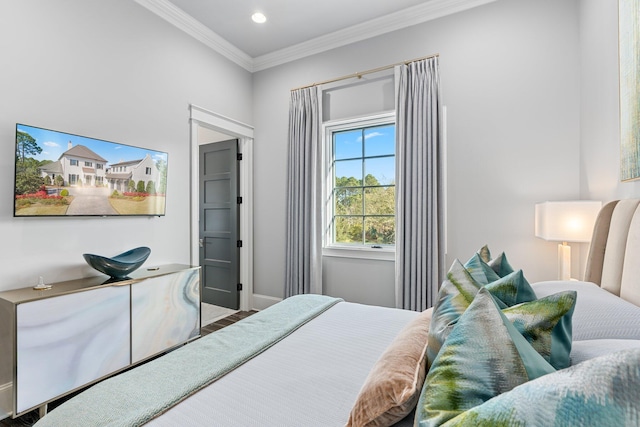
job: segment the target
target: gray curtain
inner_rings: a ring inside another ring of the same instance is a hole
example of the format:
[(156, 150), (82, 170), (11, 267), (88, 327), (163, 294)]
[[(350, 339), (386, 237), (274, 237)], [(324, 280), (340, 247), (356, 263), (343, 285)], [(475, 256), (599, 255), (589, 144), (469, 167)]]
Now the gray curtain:
[(319, 91), (317, 87), (292, 90), (290, 97), (288, 152), (287, 181), (285, 296), (308, 293), (322, 294), (322, 225), (321, 216), (322, 174), (322, 160), (321, 125)]
[(421, 311), (433, 305), (442, 279), (444, 262), (443, 203), (442, 156), (440, 118), (441, 113), (438, 62), (438, 58), (434, 57), (400, 66), (396, 112), (396, 183), (397, 197), (396, 250), (396, 306), (400, 308)]

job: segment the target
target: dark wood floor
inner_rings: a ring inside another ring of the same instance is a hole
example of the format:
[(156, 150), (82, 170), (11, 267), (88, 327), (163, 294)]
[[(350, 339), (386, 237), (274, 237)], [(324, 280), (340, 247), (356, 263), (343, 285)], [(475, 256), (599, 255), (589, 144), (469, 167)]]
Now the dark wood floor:
[[(232, 324), (249, 316), (257, 312), (252, 310), (253, 311), (241, 311), (214, 322), (201, 328), (201, 336), (205, 336)], [(34, 410), (14, 419), (8, 418), (0, 421), (0, 427), (11, 426), (29, 427), (32, 426), (39, 420), (38, 410)], [(60, 399), (49, 404), (49, 410), (51, 410), (73, 396), (71, 395)]]
[(230, 325), (251, 315), (258, 311), (253, 310), (251, 311), (240, 311), (236, 313), (214, 322), (201, 328), (201, 335), (204, 336)]

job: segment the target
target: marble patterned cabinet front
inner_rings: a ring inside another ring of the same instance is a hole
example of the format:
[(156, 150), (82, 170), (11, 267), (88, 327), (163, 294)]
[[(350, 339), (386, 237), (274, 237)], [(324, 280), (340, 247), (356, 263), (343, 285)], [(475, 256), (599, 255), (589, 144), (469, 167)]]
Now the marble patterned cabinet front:
[(200, 332), (200, 292), (199, 269), (193, 269), (173, 274), (149, 279), (131, 286), (131, 299), (132, 363), (136, 363), (174, 346), (178, 345), (198, 336)]
[(200, 335), (200, 291), (199, 268), (174, 264), (135, 272), (128, 279), (111, 283), (102, 276), (57, 283), (49, 291), (38, 291), (28, 288), (0, 292), (0, 344), (3, 350), (0, 354), (0, 419), (19, 415), (36, 407), (45, 408), (46, 403), (158, 354), (196, 338)]

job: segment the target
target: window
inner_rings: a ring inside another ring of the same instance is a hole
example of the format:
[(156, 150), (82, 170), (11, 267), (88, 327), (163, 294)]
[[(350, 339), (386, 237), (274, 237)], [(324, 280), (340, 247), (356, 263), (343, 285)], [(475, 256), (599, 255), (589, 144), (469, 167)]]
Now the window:
[(145, 175), (151, 175), (151, 169), (150, 167), (146, 167), (145, 173), (147, 174)]
[(69, 173), (68, 178), (69, 185), (73, 185), (77, 184), (78, 179), (78, 175), (76, 174), (70, 174)]
[(85, 161), (84, 163), (85, 167), (92, 167), (93, 165), (93, 163), (88, 161)]
[(394, 114), (338, 123), (329, 123), (325, 128), (325, 136), (327, 159), (327, 169), (326, 192), (330, 201), (327, 211), (327, 234), (325, 238), (325, 246), (359, 248), (393, 249), (395, 244), (395, 131)]
[(74, 159), (70, 159), (70, 166), (78, 166), (78, 160)]
[(97, 163), (96, 166), (97, 169), (103, 169), (103, 164), (99, 163)]

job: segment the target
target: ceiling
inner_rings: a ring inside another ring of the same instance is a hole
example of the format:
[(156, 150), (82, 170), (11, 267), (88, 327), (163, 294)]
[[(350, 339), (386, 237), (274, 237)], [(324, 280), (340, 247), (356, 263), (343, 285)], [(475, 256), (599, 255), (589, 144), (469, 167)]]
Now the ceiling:
[[(238, 48), (254, 58), (331, 33), (423, 3), (426, 0), (366, 0), (366, 7), (362, 7), (365, 2), (359, 1), (328, 0), (188, 0), (171, 0), (172, 3), (199, 21)], [(255, 24), (250, 17), (256, 10), (266, 15), (268, 21), (263, 24)]]
[[(264, 69), (341, 46), (491, 2), (496, 0), (367, 0), (365, 4), (362, 0), (134, 0), (251, 72)], [(267, 16), (267, 23), (257, 24), (251, 20), (251, 14), (259, 10)]]

